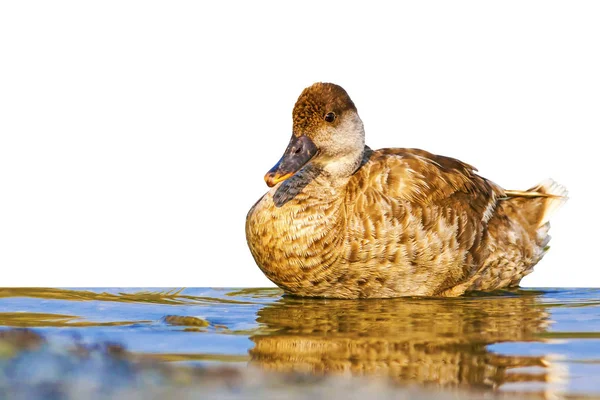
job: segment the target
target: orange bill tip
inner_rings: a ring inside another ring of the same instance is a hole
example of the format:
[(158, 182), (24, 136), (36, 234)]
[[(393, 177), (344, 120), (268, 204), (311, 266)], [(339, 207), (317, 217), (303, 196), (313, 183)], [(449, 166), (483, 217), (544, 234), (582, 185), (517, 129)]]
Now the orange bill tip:
[(281, 174), (270, 172), (269, 172), (264, 176), (265, 181), (268, 186), (268, 187), (272, 187), (276, 185), (276, 184), (285, 180), (289, 178), (293, 175), (294, 175), (294, 172), (289, 173), (281, 175)]

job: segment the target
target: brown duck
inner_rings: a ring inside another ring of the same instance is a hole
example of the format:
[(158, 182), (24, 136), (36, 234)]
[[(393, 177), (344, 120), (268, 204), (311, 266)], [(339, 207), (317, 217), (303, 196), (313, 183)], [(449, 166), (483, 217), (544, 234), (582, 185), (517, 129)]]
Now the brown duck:
[(316, 297), (347, 298), (379, 298), (405, 296), (458, 296), (467, 291), (486, 291), (517, 286), (548, 250), (548, 216), (566, 200), (566, 190), (550, 179), (526, 191), (507, 190), (476, 174), (473, 167), (456, 159), (435, 155), (419, 149), (396, 148), (373, 150), (365, 145), (363, 124), (352, 101), (344, 89), (332, 83), (316, 83), (302, 92), (293, 110), (293, 135), (283, 157), (264, 177), (270, 189), (249, 211), (246, 222), (247, 241), (255, 261), (268, 278), (289, 294)]

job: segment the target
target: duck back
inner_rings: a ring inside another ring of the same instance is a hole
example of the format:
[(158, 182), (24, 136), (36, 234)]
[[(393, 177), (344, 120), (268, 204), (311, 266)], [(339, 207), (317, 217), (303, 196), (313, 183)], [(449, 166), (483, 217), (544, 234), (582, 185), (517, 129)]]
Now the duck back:
[(309, 169), (300, 171), (293, 177), (272, 188), (248, 213), (246, 231), (250, 249), (258, 265), (268, 278), (288, 293), (302, 296), (348, 298), (374, 298), (408, 296), (457, 296), (469, 290), (490, 290), (517, 285), (521, 278), (530, 272), (547, 250), (548, 214), (564, 202), (565, 189), (551, 181), (526, 191), (507, 191), (476, 174), (473, 167), (456, 159), (435, 155), (419, 149), (385, 149), (373, 151), (366, 147), (361, 167), (346, 180), (333, 182)]

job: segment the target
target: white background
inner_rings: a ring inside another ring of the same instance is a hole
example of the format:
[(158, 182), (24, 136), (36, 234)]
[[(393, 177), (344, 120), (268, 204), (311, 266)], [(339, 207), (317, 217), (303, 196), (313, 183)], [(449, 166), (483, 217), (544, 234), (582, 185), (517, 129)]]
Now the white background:
[(0, 286), (17, 285), (65, 286), (271, 286), (254, 263), (245, 243), (244, 224), (247, 211), (267, 189), (262, 176), (280, 157), (291, 134), (291, 110), (302, 89), (318, 80), (340, 83), (352, 97), (365, 124), (370, 147), (418, 147), (458, 158), (477, 166), (481, 174), (510, 189), (525, 189), (550, 176), (569, 188), (571, 199), (553, 218), (551, 250), (523, 286), (600, 286), (598, 250), (599, 205), (597, 143), (600, 127), (600, 4), (596, 1), (481, 1), (405, 2), (392, 7), (377, 3), (280, 2), (120, 1), (1, 2), (0, 13)]

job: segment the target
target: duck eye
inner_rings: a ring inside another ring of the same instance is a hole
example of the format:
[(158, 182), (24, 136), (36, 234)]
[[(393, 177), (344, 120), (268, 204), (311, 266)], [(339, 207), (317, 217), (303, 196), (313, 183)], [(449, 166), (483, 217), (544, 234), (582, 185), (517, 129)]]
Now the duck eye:
[(324, 118), (326, 122), (332, 122), (334, 121), (336, 117), (335, 113), (331, 112), (330, 112), (326, 114)]

